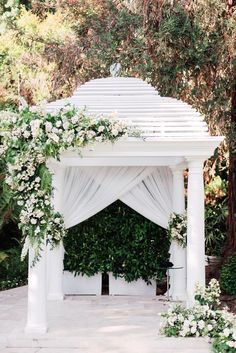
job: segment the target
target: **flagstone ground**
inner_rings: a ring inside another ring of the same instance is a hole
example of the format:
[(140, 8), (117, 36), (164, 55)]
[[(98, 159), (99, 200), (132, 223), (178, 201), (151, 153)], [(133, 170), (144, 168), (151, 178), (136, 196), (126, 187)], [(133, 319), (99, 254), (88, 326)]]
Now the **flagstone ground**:
[(205, 339), (166, 338), (158, 334), (160, 319), (158, 313), (166, 311), (169, 305), (160, 297), (151, 298), (122, 296), (103, 296), (99, 297), (87, 296), (69, 296), (62, 302), (48, 302), (49, 330), (45, 335), (26, 335), (23, 330), (26, 322), (27, 286), (15, 289), (0, 292), (0, 353), (207, 353), (211, 352), (211, 348)]

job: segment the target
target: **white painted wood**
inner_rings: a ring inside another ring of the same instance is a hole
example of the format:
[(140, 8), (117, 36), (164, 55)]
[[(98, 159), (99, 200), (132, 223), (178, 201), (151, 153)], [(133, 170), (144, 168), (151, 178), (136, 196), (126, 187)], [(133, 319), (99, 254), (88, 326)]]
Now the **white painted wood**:
[[(115, 113), (115, 118), (126, 121), (132, 126), (136, 126), (143, 137), (159, 137), (164, 136), (168, 137), (179, 136), (209, 136), (207, 125), (203, 120), (203, 117), (194, 109), (190, 105), (173, 98), (163, 97), (159, 96), (158, 92), (148, 83), (137, 78), (122, 77), (115, 77), (113, 78), (97, 79), (87, 82), (76, 90), (73, 96), (67, 99), (58, 100), (47, 105), (47, 110), (51, 111), (62, 108), (67, 101), (79, 108), (86, 108), (87, 112), (93, 115), (101, 114), (105, 116)], [(184, 122), (184, 124), (179, 123)]]
[(74, 274), (68, 271), (64, 271), (63, 276), (63, 289), (65, 294), (70, 295), (101, 295), (102, 291), (102, 277), (101, 273), (99, 273), (91, 277), (79, 275), (74, 276)]
[[(50, 245), (47, 246), (47, 273), (48, 281), (47, 279), (48, 287), (48, 300), (63, 300), (64, 298), (62, 277), (63, 273), (64, 248), (62, 243), (57, 247), (52, 250)], [(53, 174), (52, 178), (53, 192), (53, 198), (52, 200), (55, 211), (62, 212), (62, 205), (61, 192), (63, 188), (64, 174), (64, 168), (58, 164), (48, 163), (49, 168)]]
[[(170, 293), (171, 297), (175, 300), (186, 300), (186, 248), (179, 246), (176, 242), (172, 242), (171, 247), (172, 256), (171, 257), (171, 261), (176, 269), (170, 269), (170, 282), (173, 288), (171, 288)], [(173, 212), (180, 214), (185, 211), (185, 197), (184, 188), (183, 165), (178, 165), (174, 166), (171, 166), (173, 177), (173, 183), (172, 190), (173, 200), (172, 198), (173, 206)]]
[(141, 279), (137, 280), (138, 281), (127, 282), (122, 278), (115, 278), (112, 273), (109, 273), (109, 294), (112, 295), (122, 295), (143, 296), (156, 296), (156, 281), (152, 280), (150, 285), (147, 285), (145, 281)]
[(35, 256), (35, 253), (32, 247), (30, 245), (29, 252), (29, 257), (28, 280), (28, 302), (27, 321), (25, 329), (25, 332), (30, 334), (33, 333), (45, 333), (47, 330), (47, 303), (46, 299), (47, 295), (46, 258), (46, 246), (42, 244), (41, 249), (41, 256), (34, 266), (32, 266), (32, 262)]
[(187, 287), (188, 305), (191, 306), (194, 302), (195, 283), (199, 283), (205, 287), (205, 260), (204, 227), (204, 195), (203, 172), (203, 159), (188, 157), (188, 163), (189, 174), (188, 179), (188, 206), (187, 211), (188, 219), (187, 242)]

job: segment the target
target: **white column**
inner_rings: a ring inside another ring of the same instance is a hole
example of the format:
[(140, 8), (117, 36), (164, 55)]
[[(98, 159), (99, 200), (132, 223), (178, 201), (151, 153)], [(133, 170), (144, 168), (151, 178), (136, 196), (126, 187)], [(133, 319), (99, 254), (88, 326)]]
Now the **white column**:
[[(172, 286), (170, 290), (170, 294), (173, 300), (186, 300), (186, 249), (182, 247), (175, 242), (172, 242), (171, 247), (171, 261), (176, 269), (170, 270), (171, 281), (170, 282)], [(171, 168), (173, 176), (173, 182), (172, 195), (173, 199), (172, 204), (173, 208), (173, 212), (180, 214), (185, 211), (185, 202), (184, 187), (183, 166), (172, 166)]]
[(46, 269), (46, 247), (44, 244), (42, 247), (41, 256), (34, 266), (32, 266), (32, 262), (34, 258), (34, 250), (30, 246), (29, 253), (28, 292), (28, 309), (27, 322), (25, 330), (26, 333), (45, 333), (47, 330), (47, 309), (46, 302), (47, 292)]
[(205, 247), (204, 224), (204, 194), (203, 171), (203, 158), (188, 158), (188, 167), (189, 171), (188, 182), (188, 207), (187, 214), (188, 218), (187, 235), (187, 287), (188, 305), (191, 306), (194, 302), (194, 298), (195, 286), (197, 282), (205, 286)]
[[(63, 268), (64, 250), (62, 242), (57, 248), (51, 249), (50, 245), (47, 246), (47, 266), (48, 288), (48, 300), (64, 300), (63, 285)], [(50, 164), (48, 165), (53, 174), (53, 178), (52, 182), (54, 190), (53, 191), (53, 198), (52, 202), (56, 211), (61, 212), (62, 208), (62, 201), (61, 197), (63, 188), (64, 174), (64, 168), (59, 165), (55, 164)]]

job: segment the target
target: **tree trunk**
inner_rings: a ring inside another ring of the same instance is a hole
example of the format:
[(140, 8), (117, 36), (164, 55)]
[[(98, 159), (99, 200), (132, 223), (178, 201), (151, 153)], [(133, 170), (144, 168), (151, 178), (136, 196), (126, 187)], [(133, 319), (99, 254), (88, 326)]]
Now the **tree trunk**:
[[(227, 223), (227, 236), (225, 244), (223, 251), (223, 256), (224, 260), (229, 256), (236, 253), (236, 63), (234, 64), (233, 72), (234, 80), (232, 90), (232, 96), (231, 103), (232, 101), (231, 124), (231, 133), (229, 151), (229, 171), (228, 198), (229, 196), (228, 205), (228, 209), (229, 213)], [(232, 14), (232, 7), (236, 5), (236, 0), (228, 0), (228, 7), (230, 17)]]

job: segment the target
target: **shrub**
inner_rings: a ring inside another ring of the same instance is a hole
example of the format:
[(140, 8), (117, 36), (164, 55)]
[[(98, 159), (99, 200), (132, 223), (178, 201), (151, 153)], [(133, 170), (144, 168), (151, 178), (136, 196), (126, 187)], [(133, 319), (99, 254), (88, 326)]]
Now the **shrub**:
[(20, 246), (16, 246), (12, 248), (4, 251), (5, 256), (4, 258), (0, 263), (0, 290), (17, 287), (21, 285), (23, 285), (27, 283), (28, 270), (28, 263), (26, 258), (23, 262), (20, 258), (21, 248)]
[(227, 261), (222, 267), (220, 277), (220, 285), (223, 291), (224, 290), (226, 294), (232, 295), (236, 295), (236, 255), (232, 255), (234, 256), (229, 257)]
[(122, 277), (129, 282), (141, 278), (148, 282), (150, 279), (164, 276), (164, 270), (160, 268), (162, 263), (168, 259), (169, 242), (166, 231), (137, 213), (119, 201), (113, 204), (93, 217), (78, 225), (69, 230), (69, 235), (64, 239), (65, 251), (65, 269), (76, 272), (78, 274), (85, 274), (89, 276), (99, 272), (113, 272), (115, 277)]

